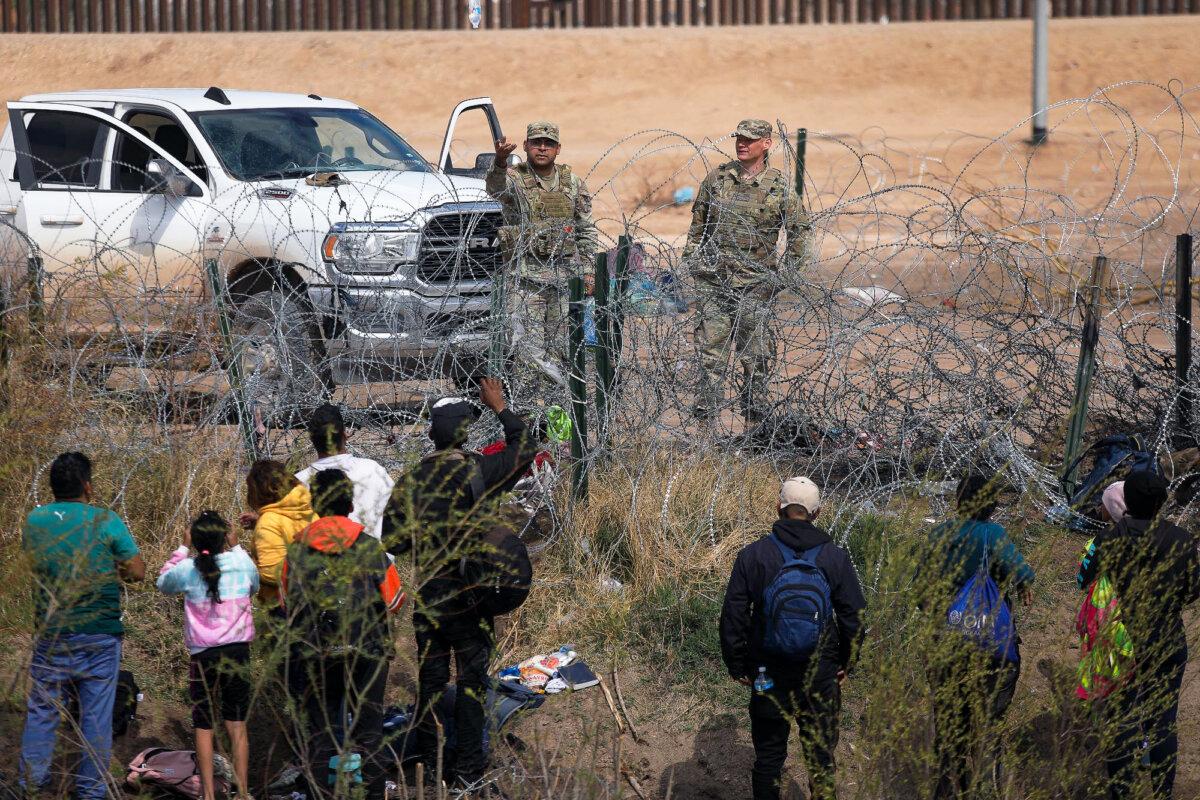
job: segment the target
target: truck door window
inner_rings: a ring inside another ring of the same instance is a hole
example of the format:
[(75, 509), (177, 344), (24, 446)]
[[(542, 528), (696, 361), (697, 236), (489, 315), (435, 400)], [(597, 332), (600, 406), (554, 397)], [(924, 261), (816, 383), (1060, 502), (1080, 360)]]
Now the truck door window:
[(99, 185), (103, 150), (108, 130), (99, 120), (85, 115), (50, 110), (36, 112), (26, 116), (26, 128), (30, 151), (30, 159), (37, 182), (42, 185), (97, 189)]
[(494, 160), (495, 147), (488, 118), (481, 109), (471, 109), (461, 114), (456, 122), (450, 144), (450, 152), (444, 170), (450, 174), (480, 177), (484, 176)]
[[(160, 148), (190, 168), (202, 180), (207, 180), (207, 171), (188, 135), (174, 119), (166, 115), (142, 111), (135, 111), (126, 115), (124, 122), (151, 140)], [(111, 173), (112, 190), (137, 192), (143, 189), (147, 162), (153, 157), (152, 152), (135, 139), (118, 132), (114, 155), (114, 164)]]

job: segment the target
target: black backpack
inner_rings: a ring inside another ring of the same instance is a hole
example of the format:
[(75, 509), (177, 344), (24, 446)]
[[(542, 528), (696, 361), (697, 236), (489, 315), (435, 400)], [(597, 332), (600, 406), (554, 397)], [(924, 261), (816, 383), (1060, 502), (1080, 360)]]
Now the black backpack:
[(482, 547), (478, 553), (463, 558), (460, 562), (460, 574), (467, 585), (477, 610), (484, 616), (493, 617), (510, 613), (518, 609), (526, 600), (530, 592), (533, 576), (533, 567), (526, 545), (507, 525), (497, 525), (488, 529), (483, 535)]
[[(1104, 526), (1100, 512), (1103, 492), (1110, 484), (1124, 479), (1133, 471), (1148, 471), (1160, 475), (1158, 459), (1146, 446), (1139, 435), (1114, 434), (1098, 440), (1077, 457), (1063, 472), (1063, 490), (1068, 495), (1070, 509), (1075, 512), (1067, 523), (1070, 529), (1084, 532), (1101, 530)], [(1093, 467), (1072, 488), (1064, 479), (1089, 456), (1093, 458)]]
[(379, 590), (379, 576), (385, 572), (390, 562), (377, 541), (363, 532), (349, 548), (337, 553), (323, 553), (299, 543), (290, 558), (287, 588), (289, 627), (300, 634), (293, 645), (324, 655), (336, 655), (359, 649), (378, 654), (386, 652), (389, 635), (386, 609)]
[[(493, 617), (511, 613), (519, 608), (528, 597), (532, 583), (533, 568), (526, 545), (508, 525), (502, 523), (488, 527), (482, 536), (482, 545), (477, 552), (461, 558), (458, 571), (471, 594), (474, 608), (483, 616)], [(486, 495), (487, 489), (476, 456), (465, 451), (455, 451), (450, 457), (460, 457), (474, 463), (469, 477), (471, 498), (476, 505)]]

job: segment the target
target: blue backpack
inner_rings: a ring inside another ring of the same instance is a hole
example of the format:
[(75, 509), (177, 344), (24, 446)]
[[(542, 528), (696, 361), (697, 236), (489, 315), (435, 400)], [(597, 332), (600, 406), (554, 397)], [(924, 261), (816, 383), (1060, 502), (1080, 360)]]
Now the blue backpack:
[(986, 553), (981, 566), (959, 591), (947, 611), (947, 627), (959, 633), (993, 655), (1011, 662), (1018, 662), (1017, 638), (1011, 612), (988, 568), (989, 559)]
[(766, 654), (780, 658), (793, 659), (807, 659), (815, 654), (822, 635), (832, 614), (831, 590), (823, 572), (815, 563), (823, 545), (815, 546), (798, 556), (772, 533), (769, 537), (785, 559), (781, 570), (764, 592), (764, 624), (763, 649)]

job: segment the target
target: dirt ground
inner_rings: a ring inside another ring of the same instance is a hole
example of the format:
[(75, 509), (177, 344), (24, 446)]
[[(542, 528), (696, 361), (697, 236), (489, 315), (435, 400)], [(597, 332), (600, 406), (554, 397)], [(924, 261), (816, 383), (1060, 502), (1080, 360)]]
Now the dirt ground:
[[(507, 135), (519, 139), (528, 121), (545, 118), (560, 122), (564, 139), (563, 159), (588, 175), (601, 218), (645, 215), (629, 203), (651, 195), (660, 203), (675, 186), (698, 185), (706, 165), (684, 163), (705, 140), (722, 140), (741, 117), (759, 116), (810, 130), (809, 179), (837, 193), (849, 187), (835, 173), (851, 168), (834, 142), (850, 140), (887, 159), (897, 182), (935, 171), (955, 172), (969, 163), (967, 181), (980, 185), (1022, 184), (1030, 101), (1030, 23), (1021, 21), (714, 29), (413, 33), (336, 33), (0, 36), (0, 88), (9, 100), (35, 92), (137, 86), (208, 86), (322, 94), (350, 99), (377, 113), (431, 159), (436, 157), (450, 111), (463, 98), (487, 94), (494, 99)], [(1050, 26), (1050, 101), (1084, 97), (1121, 81), (1145, 81), (1182, 89), (1200, 82), (1200, 55), (1194, 47), (1200, 18), (1055, 19)], [(1109, 112), (1065, 107), (1051, 111), (1052, 140), (1033, 166), (1033, 183), (1093, 201), (1111, 189), (1113, 169), (1088, 169), (1068, 144), (1122, 127), (1126, 121)], [(1130, 85), (1109, 94), (1141, 124), (1178, 130), (1182, 121), (1162, 89)], [(650, 229), (671, 240), (686, 231), (688, 213), (684, 207), (654, 212)], [(472, 141), (461, 143), (469, 159), (485, 144), (468, 129)], [(1158, 173), (1152, 194), (1170, 194), (1170, 181)], [(1005, 142), (972, 160), (994, 136)]]

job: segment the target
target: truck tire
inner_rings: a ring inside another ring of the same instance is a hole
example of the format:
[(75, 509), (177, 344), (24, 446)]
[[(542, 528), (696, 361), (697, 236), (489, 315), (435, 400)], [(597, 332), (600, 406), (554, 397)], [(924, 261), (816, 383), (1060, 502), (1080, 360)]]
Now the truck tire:
[(328, 366), (324, 358), (315, 315), (298, 291), (275, 288), (251, 295), (236, 306), (232, 322), (234, 351), (240, 359), (247, 401), (261, 421), (278, 425), (303, 424), (309, 411), (326, 400), (332, 383)]

